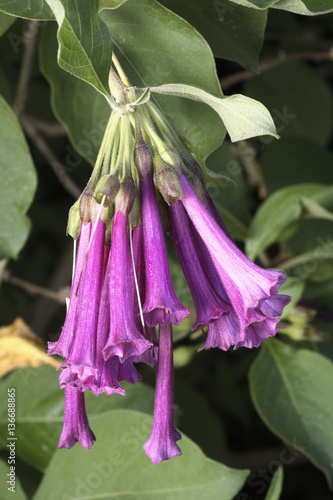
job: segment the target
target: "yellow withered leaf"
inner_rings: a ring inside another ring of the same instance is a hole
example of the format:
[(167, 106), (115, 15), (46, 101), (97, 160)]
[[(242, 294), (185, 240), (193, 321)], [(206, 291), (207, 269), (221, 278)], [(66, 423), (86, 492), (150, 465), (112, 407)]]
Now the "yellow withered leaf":
[(61, 363), (46, 354), (43, 340), (36, 335), (21, 318), (17, 318), (11, 325), (0, 328), (0, 378), (17, 368), (27, 366), (36, 367), (47, 364), (56, 367)]

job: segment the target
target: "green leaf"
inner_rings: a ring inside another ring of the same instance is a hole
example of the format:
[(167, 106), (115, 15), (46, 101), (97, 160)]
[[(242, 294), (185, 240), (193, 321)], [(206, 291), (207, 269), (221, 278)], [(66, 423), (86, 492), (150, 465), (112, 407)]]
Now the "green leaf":
[(35, 170), (26, 141), (21, 129), (19, 122), (11, 109), (0, 95), (0, 116), (2, 125), (0, 132), (0, 178), (2, 179), (0, 187), (0, 260), (9, 257), (13, 258), (17, 257), (25, 242), (29, 233), (30, 227), (30, 223), (25, 214), (32, 201), (36, 186), (36, 175)]
[[(101, 11), (101, 17), (109, 28), (118, 58), (132, 84), (138, 87), (156, 86), (165, 83), (174, 82), (199, 86), (218, 96), (222, 95), (216, 72), (214, 59), (210, 47), (201, 35), (188, 23), (161, 5), (155, 0), (129, 0), (115, 10), (105, 10)], [(219, 146), (225, 136), (225, 130), (218, 117), (212, 110), (202, 104), (178, 98), (160, 96), (156, 99), (180, 137), (200, 161), (204, 161), (211, 152)]]
[[(305, 286), (305, 283), (299, 278), (294, 278), (287, 275), (287, 281), (279, 288), (279, 293), (289, 295), (291, 299), (290, 303), (285, 306), (281, 315), (281, 319), (287, 317), (290, 312), (296, 305), (298, 301), (302, 298)], [(281, 269), (284, 269), (283, 266), (280, 266)]]
[(101, 93), (109, 99), (110, 93), (108, 82), (108, 78), (111, 65), (112, 49), (112, 41), (107, 28), (98, 16), (98, 3), (94, 0), (81, 0), (77, 2), (74, 9), (71, 0), (47, 0), (48, 4), (52, 10), (59, 26), (58, 33), (59, 48), (58, 55), (58, 63), (65, 70), (88, 83), (94, 87)]
[(203, 35), (210, 45), (215, 56), (216, 57), (224, 58), (238, 63), (251, 71), (258, 72), (258, 58), (262, 46), (267, 16), (267, 11), (259, 11), (236, 5), (228, 0), (210, 0), (203, 2), (200, 0), (185, 0), (181, 1), (173, 0), (163, 0), (161, 3), (188, 21)]
[(227, 176), (235, 185), (226, 185), (222, 187), (213, 179), (207, 178), (208, 190), (214, 202), (218, 207), (230, 233), (236, 239), (244, 240), (247, 235), (247, 227), (251, 221), (250, 200), (252, 196), (247, 180), (245, 179), (243, 170), (239, 162), (227, 144), (223, 143), (207, 160), (206, 164), (209, 169), (209, 174), (213, 171), (215, 175)]
[(252, 220), (249, 230), (248, 238), (246, 242), (246, 250), (248, 257), (252, 260), (262, 251), (275, 241), (282, 241), (288, 238), (296, 231), (297, 227), (295, 224), (300, 218), (303, 212), (301, 198), (306, 197), (318, 200), (319, 195), (324, 196), (324, 193), (328, 191), (331, 197), (330, 188), (326, 188), (319, 184), (311, 184), (309, 183), (290, 186), (277, 191), (266, 199), (266, 201), (260, 206)]
[(287, 62), (282, 64), (248, 80), (245, 84), (244, 93), (254, 99), (259, 99), (268, 109), (273, 116), (278, 134), (282, 137), (302, 137), (321, 145), (327, 145), (331, 138), (332, 128), (332, 112), (333, 108), (331, 91), (328, 84), (319, 72), (302, 62)]
[(283, 468), (281, 465), (276, 471), (270, 485), (269, 489), (265, 498), (265, 500), (279, 500), (282, 491), (283, 481)]
[(295, 13), (305, 15), (316, 15), (328, 13), (333, 11), (333, 1), (331, 0), (280, 0), (272, 7), (285, 10)]
[[(51, 85), (51, 99), (53, 110), (59, 121), (65, 125), (72, 143), (81, 156), (94, 165), (111, 109), (107, 105), (104, 97), (91, 86), (67, 72), (62, 70), (57, 63), (57, 52), (56, 29), (55, 23), (49, 23), (43, 29), (40, 40), (39, 53), (41, 70)], [(67, 146), (66, 166), (69, 173), (79, 166), (82, 160), (72, 147)]]
[(267, 8), (272, 6), (280, 0), (231, 0), (231, 2), (235, 4), (257, 9), (267, 9)]
[(320, 354), (303, 349), (296, 349), (275, 339), (270, 339), (265, 342), (259, 355), (250, 370), (250, 389), (253, 402), (260, 416), (268, 427), (279, 437), (309, 458), (319, 469), (323, 471), (331, 487), (333, 480), (333, 433), (332, 429), (333, 413), (333, 366), (332, 362)]
[(64, 500), (84, 498), (88, 500), (92, 499), (113, 498), (144, 500), (151, 498), (159, 500), (171, 498), (174, 500), (188, 498), (192, 500), (206, 498), (220, 500), (223, 491), (223, 500), (231, 500), (243, 484), (248, 472), (230, 469), (219, 463), (206, 458), (197, 446), (184, 435), (181, 442), (183, 455), (155, 466), (154, 467), (142, 449), (143, 444), (149, 435), (152, 423), (152, 417), (137, 412), (117, 410), (91, 419), (97, 441), (88, 453), (83, 447), (77, 446), (71, 450), (58, 450), (55, 455), (33, 500), (56, 500), (60, 497)]
[(210, 94), (202, 89), (194, 86), (179, 84), (168, 84), (155, 87), (150, 87), (151, 92), (167, 95), (173, 95), (182, 97), (205, 103), (214, 109), (219, 115), (227, 129), (231, 139), (233, 142), (261, 135), (271, 135), (278, 138), (272, 118), (266, 108), (259, 102), (242, 95), (237, 94), (227, 97), (220, 97)]
[[(12, 500), (14, 496), (15, 500), (27, 500), (27, 497), (23, 490), (19, 479), (14, 472), (14, 490), (9, 490), (9, 488), (13, 488), (13, 485), (6, 482), (11, 480), (9, 475), (11, 471), (10, 466), (2, 460), (0, 460), (0, 473), (1, 495), (1, 500)], [(15, 473), (16, 471), (16, 465), (11, 465), (11, 467), (15, 467)]]
[(0, 35), (1, 37), (14, 22), (15, 22), (16, 18), (12, 16), (4, 14), (5, 13), (0, 12)]
[(333, 213), (329, 211), (324, 208), (318, 203), (310, 198), (304, 197), (300, 197), (300, 201), (303, 207), (303, 216), (306, 218), (318, 218), (326, 220), (333, 221)]
[(20, 17), (28, 19), (43, 20), (50, 20), (54, 19), (52, 12), (45, 0), (0, 0), (0, 10), (5, 13), (9, 14), (13, 16)]
[(310, 278), (319, 281), (325, 281), (333, 276), (333, 242), (329, 240), (325, 242), (322, 238), (317, 237), (317, 241), (319, 240), (318, 246), (312, 250), (296, 256), (290, 259), (281, 266), (281, 269), (299, 277), (299, 279), (305, 280)]
[[(39, 368), (26, 368), (17, 370), (0, 383), (0, 399), (6, 401), (8, 388), (15, 387), (16, 391), (16, 400), (18, 401), (16, 417), (16, 431), (18, 439), (17, 454), (21, 459), (39, 470), (44, 471), (48, 465), (57, 447), (63, 423), (64, 403), (64, 391), (60, 389), (58, 379), (59, 373), (53, 368), (45, 365)], [(142, 383), (138, 383), (134, 386), (125, 383), (126, 396), (112, 395), (112, 397), (102, 394), (97, 397), (90, 392), (86, 393), (86, 408), (89, 419), (91, 415), (108, 412), (116, 408), (130, 408), (152, 413), (154, 404), (154, 393), (152, 389)], [(0, 442), (7, 436), (7, 417), (5, 404), (0, 411)]]
[(307, 15), (315, 15), (327, 13), (333, 11), (333, 1), (331, 0), (261, 0), (231, 0), (233, 3), (254, 8), (261, 9), (265, 9), (269, 7), (280, 9), (300, 14)]
[(333, 170), (331, 167), (333, 163), (333, 155), (329, 150), (324, 147), (314, 143), (308, 139), (296, 137), (285, 137), (279, 141), (274, 141), (265, 147), (261, 157), (262, 170), (268, 191), (271, 192), (283, 187), (295, 184), (307, 182), (329, 184), (333, 184)]

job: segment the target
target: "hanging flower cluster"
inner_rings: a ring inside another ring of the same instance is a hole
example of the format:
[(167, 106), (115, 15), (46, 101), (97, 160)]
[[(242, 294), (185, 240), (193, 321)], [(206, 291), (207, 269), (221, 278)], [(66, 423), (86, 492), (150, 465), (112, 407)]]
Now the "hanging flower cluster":
[[(197, 316), (193, 329), (207, 325), (207, 337), (202, 349), (219, 348), (257, 347), (266, 338), (275, 335), (280, 314), (290, 297), (278, 294), (279, 287), (285, 280), (283, 272), (262, 269), (245, 257), (232, 241), (205, 187), (204, 173), (195, 159), (191, 156), (156, 106), (138, 95), (136, 90), (117, 82), (121, 97), (119, 107), (111, 114), (92, 175), (83, 193), (70, 212), (68, 231), (79, 243), (67, 316), (59, 340), (49, 344), (49, 354), (56, 354), (64, 358), (61, 368), (60, 386), (65, 389), (65, 417), (59, 447), (70, 448), (78, 441), (89, 450), (95, 438), (89, 426), (84, 403), (84, 391), (89, 390), (96, 394), (126, 394), (120, 383), (124, 381), (134, 384), (140, 377), (135, 367), (136, 363), (157, 364), (155, 407), (152, 433), (143, 448), (154, 464), (181, 454), (177, 442), (181, 437), (174, 424), (172, 325), (178, 325), (189, 313), (176, 296), (171, 279), (160, 213), (161, 207), (167, 214), (175, 247), (194, 302)], [(155, 330), (158, 326), (158, 339)]]

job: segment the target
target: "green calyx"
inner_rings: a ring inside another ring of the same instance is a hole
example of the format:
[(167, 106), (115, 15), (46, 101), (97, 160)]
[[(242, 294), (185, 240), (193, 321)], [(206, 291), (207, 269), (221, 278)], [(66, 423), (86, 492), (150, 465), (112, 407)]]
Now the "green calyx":
[(121, 210), (124, 216), (128, 216), (130, 225), (136, 226), (141, 220), (140, 181), (145, 181), (148, 176), (152, 176), (156, 186), (165, 202), (169, 204), (175, 202), (184, 196), (178, 179), (183, 173), (187, 176), (201, 198), (204, 191), (205, 177), (201, 167), (186, 149), (158, 107), (150, 101), (150, 89), (139, 90), (131, 86), (118, 64), (119, 77), (112, 68), (110, 72), (109, 84), (111, 93), (117, 105), (112, 110), (91, 177), (82, 195), (70, 211), (67, 231), (76, 239), (79, 235), (81, 223), (94, 222), (99, 216), (110, 229), (115, 210)]

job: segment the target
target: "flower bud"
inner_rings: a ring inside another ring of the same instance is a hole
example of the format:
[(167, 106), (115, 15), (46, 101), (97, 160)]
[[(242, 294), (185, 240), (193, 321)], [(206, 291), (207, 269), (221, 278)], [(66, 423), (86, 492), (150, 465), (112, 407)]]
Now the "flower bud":
[(132, 209), (136, 196), (136, 187), (132, 177), (128, 177), (121, 182), (120, 188), (115, 200), (115, 210), (116, 212), (121, 210), (124, 216), (128, 216)]
[(185, 165), (190, 171), (194, 176), (198, 177), (203, 187), (205, 187), (205, 178), (204, 173), (199, 163), (191, 155), (186, 152), (182, 154)]
[(134, 227), (138, 226), (139, 223), (142, 222), (141, 207), (141, 205), (140, 200), (138, 196), (136, 196), (132, 209), (129, 215), (129, 223)]
[(176, 151), (171, 147), (165, 143), (164, 144), (164, 149), (159, 149), (158, 153), (160, 157), (163, 161), (165, 163), (169, 166), (176, 171), (179, 176), (183, 173), (182, 170), (182, 163), (180, 158)]
[(81, 224), (79, 207), (80, 201), (80, 197), (76, 202), (71, 208), (69, 212), (67, 228), (67, 234), (71, 236), (76, 241), (79, 237), (81, 229)]
[(92, 189), (88, 187), (86, 187), (82, 194), (80, 198), (79, 208), (80, 218), (83, 224), (87, 224), (90, 220), (93, 224), (96, 219), (97, 214), (99, 210), (99, 204), (95, 200)]
[(103, 196), (106, 196), (104, 204), (106, 206), (110, 206), (113, 202), (119, 190), (120, 186), (120, 181), (116, 175), (108, 174), (110, 175), (105, 175), (100, 178), (95, 189), (94, 193), (94, 197), (97, 203), (101, 203)]
[(144, 140), (141, 133), (138, 133), (136, 139), (134, 150), (134, 163), (141, 179), (144, 180), (146, 179), (148, 175), (152, 174), (153, 170), (153, 160), (151, 151), (149, 147)]
[(187, 172), (185, 175), (188, 180), (198, 196), (204, 205), (206, 205), (206, 202), (205, 191), (199, 177), (198, 177), (190, 172)]
[(156, 165), (156, 178), (155, 183), (162, 196), (168, 205), (175, 202), (183, 197), (183, 192), (179, 182), (179, 177), (175, 171), (169, 166), (165, 164)]

